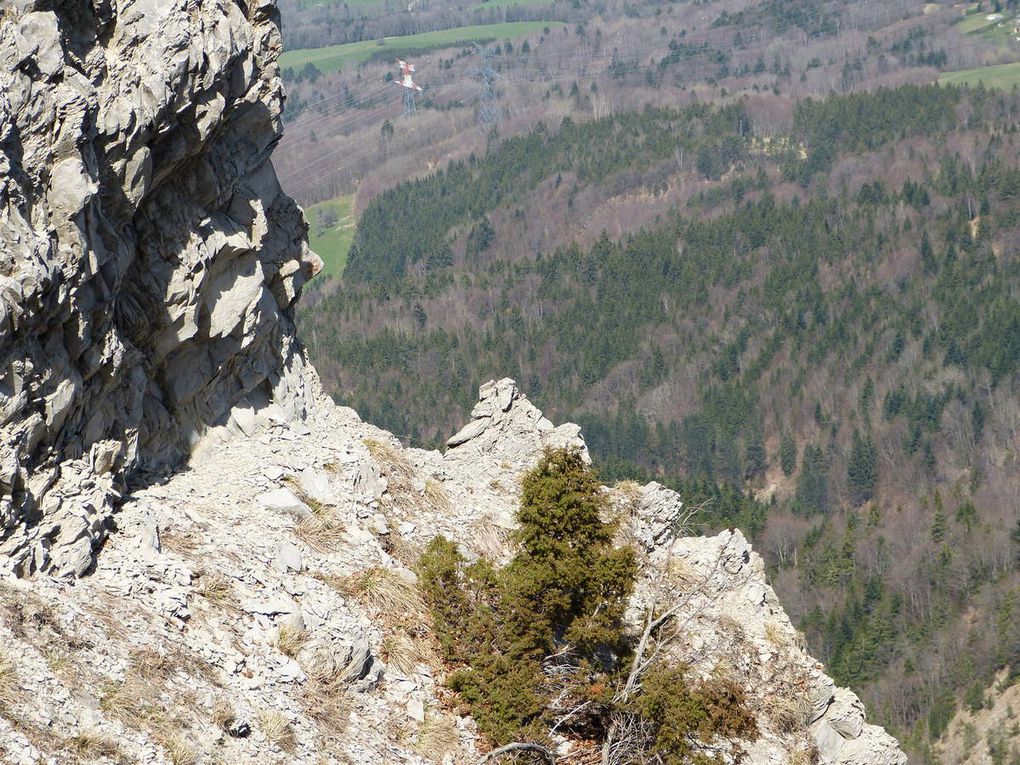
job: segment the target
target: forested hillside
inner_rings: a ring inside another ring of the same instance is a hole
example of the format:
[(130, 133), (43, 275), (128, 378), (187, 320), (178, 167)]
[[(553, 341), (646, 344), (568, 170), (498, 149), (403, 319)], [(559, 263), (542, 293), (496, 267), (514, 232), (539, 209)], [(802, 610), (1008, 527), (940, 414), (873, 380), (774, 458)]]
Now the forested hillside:
[[(874, 718), (907, 738), (920, 762), (967, 689), (986, 686), (999, 667), (1020, 671), (1020, 465), (1020, 143), (1017, 93), (909, 86), (801, 101), (784, 111), (764, 97), (624, 113), (589, 122), (540, 125), (526, 135), (491, 144), (490, 151), (377, 195), (362, 213), (342, 288), (315, 295), (301, 316), (303, 334), (336, 399), (413, 442), (437, 446), (464, 421), (481, 380), (513, 375), (552, 419), (579, 421), (606, 478), (655, 477), (708, 502), (701, 521), (709, 526), (740, 525), (766, 556), (785, 604), (838, 681), (860, 689)], [(599, 215), (615, 222), (598, 235)]]

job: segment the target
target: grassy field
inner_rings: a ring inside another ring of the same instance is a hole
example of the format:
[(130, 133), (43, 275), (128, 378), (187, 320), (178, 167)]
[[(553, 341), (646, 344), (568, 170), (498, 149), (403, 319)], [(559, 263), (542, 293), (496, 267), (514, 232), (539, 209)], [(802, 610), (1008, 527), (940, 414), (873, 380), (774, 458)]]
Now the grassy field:
[(385, 51), (395, 56), (402, 51), (429, 48), (441, 48), (474, 41), (511, 39), (539, 31), (546, 27), (561, 27), (563, 22), (548, 22), (538, 21), (469, 26), (407, 36), (393, 37), (314, 49), (304, 49), (285, 52), (279, 60), (283, 68), (293, 67), (296, 71), (311, 62), (323, 73), (340, 71), (346, 65), (364, 62), (380, 51)]
[(526, 7), (532, 7), (552, 4), (556, 0), (487, 0), (484, 2), (480, 2), (470, 6), (469, 10), (477, 10), (489, 8), (504, 8), (517, 6)]
[[(331, 0), (299, 0), (298, 5), (298, 10), (306, 10), (311, 7), (327, 5)], [(350, 6), (364, 6), (383, 5), (384, 0), (346, 0), (346, 4)]]
[[(324, 261), (322, 276), (329, 275), (337, 279), (342, 275), (355, 231), (356, 224), (353, 212), (353, 196), (343, 196), (336, 199), (315, 204), (305, 209), (305, 215), (309, 222), (309, 245)], [(326, 228), (319, 224), (320, 213), (331, 212), (337, 220), (336, 224)]]
[(938, 80), (940, 84), (967, 85), (976, 85), (982, 81), (987, 88), (1011, 89), (1016, 85), (1020, 85), (1020, 62), (1008, 64), (984, 67), (943, 73)]
[(966, 15), (961, 21), (956, 23), (956, 27), (964, 34), (974, 33), (993, 25), (998, 22), (994, 21), (989, 21), (986, 17), (991, 14), (984, 12), (977, 12)]

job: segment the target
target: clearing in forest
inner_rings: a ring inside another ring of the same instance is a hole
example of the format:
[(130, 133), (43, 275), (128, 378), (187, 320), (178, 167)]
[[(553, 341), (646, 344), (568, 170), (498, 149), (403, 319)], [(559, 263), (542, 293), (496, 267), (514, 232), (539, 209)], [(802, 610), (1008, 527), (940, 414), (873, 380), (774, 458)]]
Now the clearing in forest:
[(962, 70), (950, 72), (946, 72), (939, 76), (938, 83), (946, 85), (968, 85), (975, 86), (979, 83), (983, 83), (988, 88), (1010, 89), (1020, 83), (1020, 62)]
[(342, 196), (309, 206), (304, 212), (309, 223), (309, 245), (323, 260), (324, 266), (320, 279), (328, 276), (339, 278), (343, 272), (356, 227), (353, 196)]

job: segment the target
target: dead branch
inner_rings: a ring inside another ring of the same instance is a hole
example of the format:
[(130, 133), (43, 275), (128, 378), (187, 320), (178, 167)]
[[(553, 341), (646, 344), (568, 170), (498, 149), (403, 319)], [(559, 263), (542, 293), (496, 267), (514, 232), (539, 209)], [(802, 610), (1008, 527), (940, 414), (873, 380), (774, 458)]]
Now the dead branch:
[(556, 761), (552, 752), (545, 747), (533, 743), (515, 742), (493, 750), (487, 754), (478, 761), (477, 765), (484, 765), (504, 755), (519, 752), (528, 752), (536, 754), (548, 765), (556, 765)]
[[(656, 594), (646, 608), (644, 628), (633, 656), (630, 673), (625, 684), (614, 696), (614, 701), (621, 706), (625, 705), (639, 689), (642, 676), (657, 661), (664, 644), (670, 640), (661, 634), (668, 623), (674, 622), (677, 615), (689, 605), (697, 594), (702, 593), (711, 579), (723, 566), (723, 549), (712, 566), (684, 597), (659, 615), (655, 615), (658, 599)], [(633, 731), (625, 730), (629, 721), (626, 717), (617, 715), (612, 719), (603, 745), (601, 765), (611, 765), (617, 752), (628, 748), (622, 738), (632, 739)], [(696, 614), (689, 614), (681, 623), (672, 625), (677, 632), (693, 620)], [(663, 570), (669, 570), (669, 556)], [(718, 595), (709, 599), (717, 600)]]

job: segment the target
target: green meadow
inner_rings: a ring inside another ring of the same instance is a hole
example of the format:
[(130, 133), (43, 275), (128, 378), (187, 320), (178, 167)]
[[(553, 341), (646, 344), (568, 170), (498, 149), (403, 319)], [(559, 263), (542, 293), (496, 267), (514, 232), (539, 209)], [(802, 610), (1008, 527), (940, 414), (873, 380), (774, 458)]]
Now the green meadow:
[[(354, 197), (349, 195), (311, 205), (304, 210), (309, 224), (309, 245), (323, 259), (324, 265), (321, 277), (328, 275), (338, 279), (342, 275), (353, 239), (356, 226), (353, 210)], [(320, 218), (324, 213), (336, 221), (328, 226), (321, 225)]]
[(982, 82), (987, 88), (1011, 89), (1016, 85), (1020, 84), (1020, 62), (1014, 63), (976, 68), (943, 73), (938, 79), (940, 84), (964, 85), (974, 86)]
[(403, 51), (443, 48), (476, 41), (512, 39), (548, 28), (564, 26), (562, 22), (532, 21), (468, 26), (412, 35), (392, 37), (313, 49), (303, 49), (284, 52), (280, 59), (281, 67), (299, 70), (310, 62), (324, 73), (338, 72), (347, 65), (362, 63), (381, 51), (389, 52), (394, 58)]
[(956, 24), (957, 29), (962, 33), (969, 34), (982, 30), (997, 23), (996, 21), (990, 21), (986, 18), (991, 12), (975, 12), (969, 13), (958, 22)]

